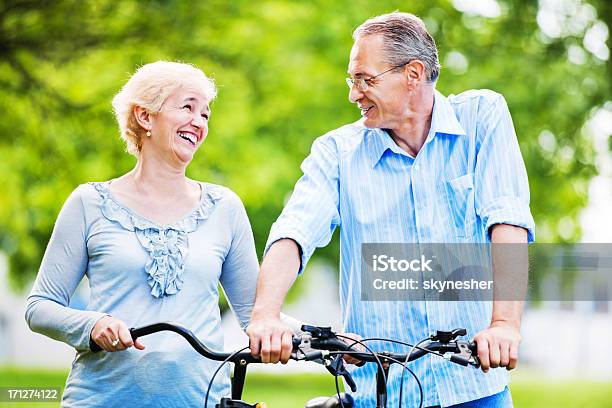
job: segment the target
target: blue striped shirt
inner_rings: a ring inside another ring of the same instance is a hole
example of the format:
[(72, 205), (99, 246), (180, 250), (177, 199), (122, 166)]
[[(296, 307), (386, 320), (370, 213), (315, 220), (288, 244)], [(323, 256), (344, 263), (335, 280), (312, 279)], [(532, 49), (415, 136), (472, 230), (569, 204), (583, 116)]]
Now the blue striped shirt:
[[(328, 244), (336, 227), (341, 226), (340, 296), (344, 330), (366, 337), (385, 337), (413, 344), (438, 330), (465, 327), (472, 336), (489, 326), (493, 306), (490, 302), (360, 301), (361, 243), (419, 243), (490, 242), (489, 227), (502, 223), (527, 228), (530, 243), (534, 238), (534, 222), (530, 213), (528, 179), (507, 104), (501, 95), (485, 89), (445, 97), (436, 90), (430, 131), (418, 155), (414, 158), (397, 146), (385, 130), (365, 128), (360, 120), (327, 133), (314, 142), (311, 153), (302, 164), (303, 175), (297, 183), (291, 198), (271, 230), (266, 249), (280, 238), (291, 238), (300, 245), (302, 253), (302, 271), (315, 248)], [(506, 369), (491, 369), (487, 375), (476, 369), (462, 367), (432, 355), (411, 363), (411, 367), (421, 381), (425, 400), (423, 406), (438, 405), (447, 406), (473, 400), (501, 392), (509, 382)], [(359, 389), (355, 396), (358, 408), (375, 406), (375, 364), (367, 364), (352, 371)], [(389, 394), (388, 406), (398, 406), (401, 367), (396, 365), (390, 370), (388, 386)], [(416, 382), (408, 374), (404, 381), (403, 407), (419, 406), (419, 393)], [(374, 344), (374, 348), (407, 353), (406, 348), (387, 343)]]

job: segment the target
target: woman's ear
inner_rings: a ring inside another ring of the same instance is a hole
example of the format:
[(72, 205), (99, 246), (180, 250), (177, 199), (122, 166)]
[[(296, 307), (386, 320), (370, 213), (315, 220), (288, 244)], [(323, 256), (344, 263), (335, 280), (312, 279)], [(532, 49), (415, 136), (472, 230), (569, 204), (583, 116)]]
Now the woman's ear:
[(151, 116), (152, 116), (148, 110), (140, 106), (136, 105), (133, 110), (134, 116), (139, 125), (146, 131), (150, 131), (152, 127), (151, 120)]

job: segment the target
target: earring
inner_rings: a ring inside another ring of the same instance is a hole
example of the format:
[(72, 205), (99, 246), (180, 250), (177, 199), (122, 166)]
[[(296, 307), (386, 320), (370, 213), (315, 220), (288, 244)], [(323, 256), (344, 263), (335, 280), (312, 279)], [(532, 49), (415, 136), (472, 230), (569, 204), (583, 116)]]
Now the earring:
[(146, 134), (147, 137), (151, 137), (151, 132), (149, 131), (147, 131)]

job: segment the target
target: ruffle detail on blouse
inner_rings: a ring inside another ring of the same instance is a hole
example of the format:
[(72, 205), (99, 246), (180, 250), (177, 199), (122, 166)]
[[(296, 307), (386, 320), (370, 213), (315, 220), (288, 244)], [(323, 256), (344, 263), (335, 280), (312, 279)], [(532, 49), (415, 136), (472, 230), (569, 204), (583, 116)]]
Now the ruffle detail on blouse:
[(178, 293), (182, 289), (185, 263), (189, 248), (188, 233), (195, 231), (201, 223), (209, 217), (216, 204), (223, 197), (223, 188), (212, 184), (201, 183), (203, 191), (199, 205), (190, 214), (180, 221), (170, 225), (159, 225), (135, 213), (114, 200), (110, 193), (109, 182), (92, 182), (91, 184), (101, 195), (102, 201), (100, 206), (102, 214), (109, 220), (117, 223), (127, 230), (135, 232), (140, 243), (149, 256), (144, 268), (147, 275), (147, 281), (151, 289), (151, 295), (157, 298)]

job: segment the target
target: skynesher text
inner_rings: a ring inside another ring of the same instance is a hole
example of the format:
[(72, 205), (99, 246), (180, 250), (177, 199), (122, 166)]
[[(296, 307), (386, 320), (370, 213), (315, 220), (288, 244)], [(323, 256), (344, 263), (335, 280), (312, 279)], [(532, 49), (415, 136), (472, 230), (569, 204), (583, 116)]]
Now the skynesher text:
[[(428, 291), (437, 291), (438, 293), (442, 293), (446, 290), (492, 290), (493, 280), (478, 280), (474, 279), (457, 281), (449, 280), (441, 280), (429, 279), (422, 282), (422, 289)], [(378, 278), (373, 280), (373, 287), (377, 290), (419, 290), (421, 287), (420, 283), (417, 279), (407, 278), (396, 280), (386, 280)]]

